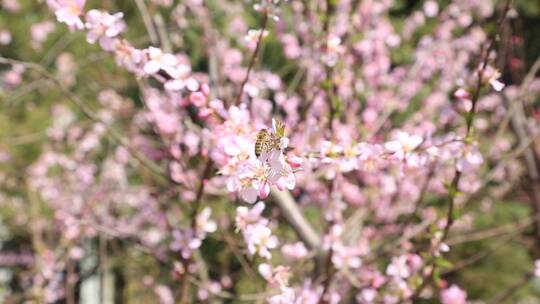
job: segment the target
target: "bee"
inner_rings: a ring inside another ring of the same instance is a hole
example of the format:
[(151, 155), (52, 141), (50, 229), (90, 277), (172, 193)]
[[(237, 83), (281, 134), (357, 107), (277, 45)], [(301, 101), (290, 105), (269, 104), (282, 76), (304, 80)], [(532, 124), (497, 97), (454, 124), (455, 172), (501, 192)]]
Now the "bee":
[(272, 133), (265, 129), (260, 130), (257, 134), (254, 149), (255, 154), (258, 158), (261, 154), (280, 149), (280, 141), (284, 136), (285, 130), (285, 126), (281, 121), (273, 119), (273, 128)]

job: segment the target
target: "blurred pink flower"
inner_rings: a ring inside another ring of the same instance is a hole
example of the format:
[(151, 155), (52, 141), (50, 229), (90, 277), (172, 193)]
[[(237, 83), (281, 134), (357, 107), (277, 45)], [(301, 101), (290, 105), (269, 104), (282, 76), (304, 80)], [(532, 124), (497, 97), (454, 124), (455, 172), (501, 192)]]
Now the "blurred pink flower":
[(398, 131), (396, 135), (396, 139), (385, 143), (385, 148), (394, 154), (398, 159), (403, 160), (407, 158), (423, 141), (423, 137), (416, 135), (411, 135), (407, 133), (402, 131)]
[(248, 226), (253, 225), (266, 225), (269, 221), (261, 216), (263, 209), (264, 211), (265, 206), (264, 202), (261, 201), (256, 204), (250, 209), (244, 206), (238, 207), (236, 211), (236, 216), (235, 220), (237, 229), (241, 230), (245, 230)]
[(271, 229), (265, 226), (258, 224), (260, 225), (248, 226), (244, 233), (247, 245), (248, 251), (251, 255), (257, 254), (264, 258), (269, 259), (273, 256), (270, 252), (271, 249), (275, 249), (278, 245), (278, 239), (272, 233)]
[(154, 47), (150, 47), (145, 50), (146, 54), (148, 58), (144, 66), (145, 73), (150, 74), (154, 74), (161, 70), (163, 70), (168, 73), (173, 74), (176, 66), (178, 63), (178, 59), (174, 55), (165, 53), (161, 49)]
[(81, 30), (84, 28), (84, 24), (80, 17), (84, 14), (84, 7), (86, 0), (47, 0), (47, 3), (54, 12), (58, 21), (67, 24), (71, 31), (77, 30)]
[(86, 13), (86, 21), (85, 26), (88, 31), (87, 36), (87, 41), (92, 44), (98, 41), (101, 47), (106, 51), (110, 51), (114, 50), (116, 41), (113, 39), (126, 29), (126, 25), (122, 19), (124, 13), (117, 13), (112, 15), (107, 12), (93, 9)]
[(535, 260), (534, 265), (535, 263), (534, 274), (535, 276), (540, 278), (540, 258), (539, 260)]
[(298, 259), (299, 260), (303, 259), (307, 257), (309, 252), (303, 243), (304, 242), (295, 242), (297, 243), (289, 244), (284, 244), (281, 249), (282, 254), (287, 258), (290, 259), (294, 260)]
[(10, 31), (6, 30), (0, 30), (0, 45), (6, 45), (10, 44), (12, 40), (12, 36)]
[(411, 274), (410, 268), (408, 265), (408, 260), (406, 255), (402, 255), (398, 257), (393, 257), (391, 262), (388, 266), (387, 265), (386, 274), (393, 277), (402, 278), (408, 278)]
[(452, 286), (448, 288), (441, 291), (441, 298), (442, 304), (466, 304), (466, 299), (467, 295), (466, 292), (461, 289), (456, 285), (452, 285)]

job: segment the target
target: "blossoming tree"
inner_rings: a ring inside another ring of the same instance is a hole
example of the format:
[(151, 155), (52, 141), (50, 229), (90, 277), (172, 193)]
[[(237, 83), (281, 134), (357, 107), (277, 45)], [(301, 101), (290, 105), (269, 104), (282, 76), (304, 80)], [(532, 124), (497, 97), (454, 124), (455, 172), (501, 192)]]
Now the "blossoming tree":
[[(460, 286), (455, 273), (489, 256), (491, 251), (475, 253), (463, 261), (452, 256), (455, 247), (468, 241), (529, 232), (531, 261), (540, 256), (540, 158), (536, 146), (539, 133), (534, 98), (540, 97), (539, 60), (529, 66), (515, 54), (523, 42), (512, 30), (520, 13), (511, 1), (496, 2), (480, 0), (424, 1), (406, 8), (406, 14), (397, 19), (396, 0), (243, 1), (116, 1), (48, 0), (43, 2), (4, 0), (0, 18), (21, 18), (34, 9), (43, 12), (28, 30), (31, 38), (16, 37), (16, 31), (0, 31), (0, 45), (22, 44), (41, 56), (38, 62), (10, 51), (0, 57), (2, 94), (9, 105), (32, 94), (35, 99), (17, 115), (31, 115), (36, 107), (46, 107), (48, 113), (39, 117), (38, 138), (28, 164), (17, 159), (17, 137), (2, 147), (0, 159), (7, 172), (1, 176), (2, 204), (8, 216), (3, 220), (14, 256), (1, 255), (2, 265), (9, 265), (5, 302), (75, 303), (93, 298), (87, 295), (89, 278), (99, 278), (99, 303), (133, 301), (133, 294), (143, 294), (141, 301), (168, 303), (224, 302), (315, 303), (467, 303), (467, 286)], [(478, 231), (473, 219), (490, 214), (522, 185), (528, 205), (517, 223)], [(510, 283), (490, 300), (494, 304), (508, 299), (540, 272), (530, 263), (521, 274), (524, 280)], [(43, 47), (57, 31), (64, 31), (54, 44)]]

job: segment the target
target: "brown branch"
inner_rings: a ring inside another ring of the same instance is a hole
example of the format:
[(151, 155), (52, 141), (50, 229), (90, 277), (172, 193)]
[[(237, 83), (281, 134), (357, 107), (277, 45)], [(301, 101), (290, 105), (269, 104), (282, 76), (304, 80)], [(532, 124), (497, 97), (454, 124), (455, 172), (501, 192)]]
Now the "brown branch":
[[(196, 195), (193, 208), (190, 216), (191, 218), (191, 226), (192, 232), (194, 237), (196, 237), (197, 231), (197, 216), (201, 203), (202, 198), (207, 180), (211, 173), (213, 165), (213, 161), (209, 157), (206, 162), (205, 166), (198, 189)], [(188, 303), (190, 299), (189, 281), (185, 273), (182, 277), (181, 282), (181, 296), (180, 303)], [(193, 256), (184, 260), (182, 257), (181, 261), (184, 266), (185, 271), (187, 272), (189, 268), (189, 265), (193, 259)], [(202, 256), (200, 258), (202, 261)]]
[[(235, 104), (240, 105), (242, 98), (245, 86), (249, 79), (252, 70), (254, 66), (257, 61), (263, 38), (264, 38), (264, 33), (266, 29), (268, 21), (268, 12), (266, 8), (263, 13), (261, 27), (256, 46), (250, 61), (247, 72), (244, 79), (241, 84), (239, 92), (237, 96)], [(249, 109), (249, 99), (247, 104)]]
[(196, 233), (196, 217), (201, 205), (201, 201), (207, 181), (212, 171), (213, 166), (213, 162), (211, 158), (208, 158), (206, 162), (205, 166), (199, 186), (197, 190), (193, 208), (191, 215), (191, 227), (195, 235)]
[(282, 191), (272, 190), (271, 193), (276, 203), (280, 208), (285, 218), (295, 231), (298, 236), (307, 246), (310, 250), (320, 250), (321, 238), (304, 216), (298, 206), (291, 194), (286, 190)]
[(539, 219), (530, 216), (524, 219), (521, 219), (513, 223), (492, 228), (482, 230), (467, 234), (462, 234), (458, 235), (454, 238), (448, 239), (446, 243), (451, 246), (464, 243), (482, 240), (496, 237), (511, 233), (522, 231), (528, 227), (533, 223)]
[(140, 13), (145, 27), (146, 27), (148, 33), (152, 44), (157, 44), (158, 42), (158, 34), (152, 22), (152, 19), (149, 12), (144, 0), (135, 0), (135, 2)]

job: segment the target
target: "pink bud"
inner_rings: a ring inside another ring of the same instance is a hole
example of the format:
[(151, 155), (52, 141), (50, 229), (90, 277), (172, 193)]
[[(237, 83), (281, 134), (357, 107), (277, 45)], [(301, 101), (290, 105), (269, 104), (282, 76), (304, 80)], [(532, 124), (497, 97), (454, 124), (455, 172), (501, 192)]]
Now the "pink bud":
[(209, 96), (210, 94), (210, 88), (208, 84), (205, 83), (201, 85), (201, 91), (205, 96)]
[(260, 188), (259, 191), (259, 196), (262, 200), (263, 199), (267, 198), (270, 192), (270, 188), (269, 184), (265, 182)]
[(214, 110), (210, 108), (203, 108), (199, 110), (198, 115), (200, 118), (204, 119), (210, 117), (214, 112)]
[(461, 100), (469, 100), (470, 98), (470, 93), (464, 89), (463, 88), (459, 88), (454, 94), (454, 98), (455, 97)]
[(288, 162), (293, 168), (297, 168), (301, 167), (302, 163), (302, 158), (301, 158), (297, 156), (290, 156), (286, 158)]
[(201, 107), (205, 105), (206, 103), (206, 97), (203, 93), (199, 92), (194, 92), (192, 93), (191, 93), (189, 98), (191, 103), (197, 107)]
[(181, 98), (179, 101), (179, 105), (183, 107), (187, 107), (189, 105), (190, 101), (188, 98)]

